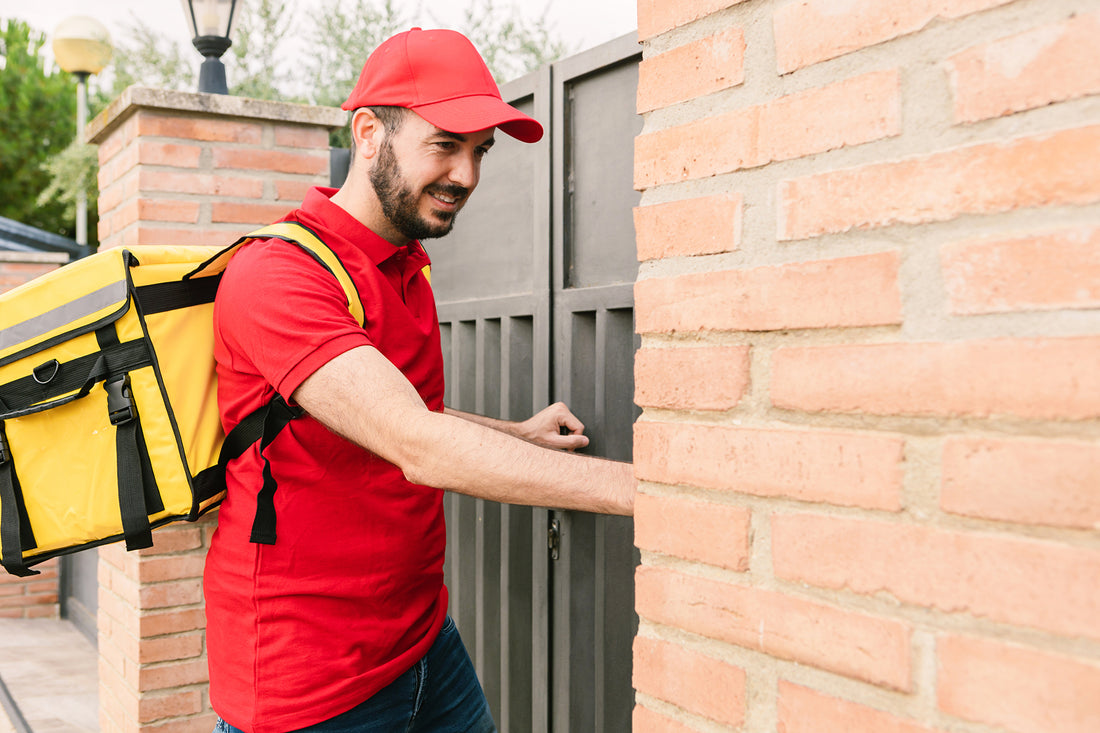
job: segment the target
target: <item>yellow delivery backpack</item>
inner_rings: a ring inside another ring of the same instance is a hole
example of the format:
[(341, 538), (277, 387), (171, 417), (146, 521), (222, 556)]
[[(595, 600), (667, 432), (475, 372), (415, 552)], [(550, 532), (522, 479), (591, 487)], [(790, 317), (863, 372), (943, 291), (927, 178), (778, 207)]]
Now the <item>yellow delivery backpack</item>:
[[(174, 520), (194, 520), (217, 505), (225, 494), (225, 466), (259, 439), (262, 450), (298, 412), (279, 398), (249, 416), (226, 437), (218, 415), (213, 350), (213, 303), (220, 277), (234, 250), (252, 238), (280, 238), (300, 245), (341, 282), (353, 316), (362, 324), (363, 310), (353, 283), (335, 254), (304, 226), (286, 221), (253, 232), (227, 248), (150, 246), (135, 250), (113, 249), (88, 256), (0, 296), (0, 559), (7, 572), (21, 576), (37, 574), (29, 567), (52, 557), (124, 539), (128, 550), (152, 546), (151, 529)], [(273, 479), (266, 469), (252, 541), (274, 543)]]

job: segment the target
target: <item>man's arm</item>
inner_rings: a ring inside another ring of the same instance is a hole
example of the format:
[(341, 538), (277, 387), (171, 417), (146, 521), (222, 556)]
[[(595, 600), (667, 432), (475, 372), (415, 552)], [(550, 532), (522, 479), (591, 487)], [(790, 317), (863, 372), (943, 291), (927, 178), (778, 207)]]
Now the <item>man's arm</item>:
[[(574, 450), (588, 446), (589, 439), (583, 435), (584, 425), (562, 402), (557, 402), (545, 408), (528, 419), (521, 422), (506, 421), (445, 407), (445, 413), (527, 440), (547, 448), (567, 450)], [(561, 428), (567, 429), (568, 434), (562, 434)]]
[(627, 515), (632, 515), (635, 489), (632, 465), (546, 449), (475, 421), (451, 414), (431, 412), (406, 378), (377, 349), (364, 345), (330, 360), (302, 383), (292, 398), (326, 427), (397, 465), (410, 481), (499, 502)]

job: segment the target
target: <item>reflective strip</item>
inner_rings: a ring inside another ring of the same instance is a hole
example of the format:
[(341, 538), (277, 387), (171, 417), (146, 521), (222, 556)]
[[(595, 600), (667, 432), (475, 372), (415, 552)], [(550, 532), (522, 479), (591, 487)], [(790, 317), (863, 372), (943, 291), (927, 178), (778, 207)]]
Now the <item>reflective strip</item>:
[(0, 330), (0, 351), (22, 344), (30, 343), (51, 332), (94, 314), (112, 305), (121, 305), (128, 297), (127, 284), (126, 280), (120, 280), (40, 314), (22, 322)]

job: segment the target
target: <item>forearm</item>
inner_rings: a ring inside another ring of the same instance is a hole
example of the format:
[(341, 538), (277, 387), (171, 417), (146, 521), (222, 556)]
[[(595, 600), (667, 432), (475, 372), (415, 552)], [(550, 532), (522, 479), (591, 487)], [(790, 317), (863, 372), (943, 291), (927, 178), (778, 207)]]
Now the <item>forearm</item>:
[[(495, 501), (608, 513), (629, 514), (633, 513), (634, 485), (632, 465), (543, 448), (460, 415), (430, 412), (402, 374), (372, 347), (361, 347), (331, 360), (308, 379), (294, 392), (294, 399), (312, 416), (334, 431), (398, 466), (411, 481)], [(364, 385), (369, 385), (369, 396), (364, 396)]]
[(631, 464), (546, 449), (481, 424), (448, 414), (426, 413), (416, 432), (424, 444), (403, 468), (410, 480), (494, 501), (615, 514), (632, 515), (635, 489)]
[(523, 437), (520, 433), (520, 423), (516, 422), (498, 419), (474, 413), (465, 412), (447, 406), (444, 411), (445, 414), (465, 420), (518, 437)]

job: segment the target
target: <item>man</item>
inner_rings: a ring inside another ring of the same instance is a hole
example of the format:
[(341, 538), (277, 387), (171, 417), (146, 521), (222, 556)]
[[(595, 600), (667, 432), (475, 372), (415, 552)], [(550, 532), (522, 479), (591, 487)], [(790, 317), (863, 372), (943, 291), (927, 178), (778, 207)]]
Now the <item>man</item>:
[[(253, 241), (234, 256), (222, 280), (215, 309), (220, 410), (227, 430), (278, 394), (305, 410), (260, 454), (256, 447), (233, 463), (205, 573), (212, 706), (220, 715), (218, 730), (274, 733), (306, 728), (318, 731), (494, 731), (483, 693), (447, 609), (442, 573), (445, 539), (441, 489), (504, 502), (623, 514), (633, 513), (632, 466), (561, 451), (587, 445), (582, 425), (561, 403), (518, 424), (445, 409), (439, 328), (420, 239), (445, 235), (478, 183), (482, 161), (499, 130), (528, 143), (542, 138), (540, 123), (504, 103), (481, 57), (466, 38), (452, 31), (414, 29), (386, 41), (371, 56), (344, 107), (352, 112), (353, 162), (342, 189), (312, 189), (299, 209), (287, 216), (313, 229), (337, 253), (361, 295), (366, 316), (362, 329), (352, 318), (338, 281), (293, 245), (277, 240)], [(278, 534), (274, 545), (249, 542), (267, 458), (278, 488), (273, 497)]]

